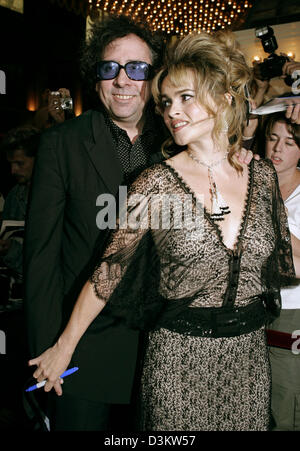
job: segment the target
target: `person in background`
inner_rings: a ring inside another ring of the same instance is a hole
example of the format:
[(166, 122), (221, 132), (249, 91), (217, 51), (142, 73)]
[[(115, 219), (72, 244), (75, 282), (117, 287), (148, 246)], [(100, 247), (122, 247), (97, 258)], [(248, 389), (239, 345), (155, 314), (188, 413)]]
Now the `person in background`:
[[(28, 199), (35, 159), (39, 145), (40, 135), (40, 131), (33, 127), (19, 127), (8, 132), (1, 145), (1, 149), (5, 154), (11, 168), (11, 173), (16, 181), (16, 185), (10, 190), (5, 199), (2, 215), (2, 221), (7, 220), (25, 221)], [(14, 236), (5, 240), (0, 240), (0, 256), (5, 265), (19, 275), (23, 275), (23, 237), (19, 236)]]
[[(260, 69), (260, 63), (254, 62), (253, 65), (253, 71), (254, 77), (251, 88), (252, 93), (257, 107), (273, 98), (289, 95), (299, 95), (300, 86), (297, 80), (299, 77), (300, 63), (287, 56), (285, 53), (280, 54), (285, 57), (286, 61), (282, 67), (282, 75), (271, 79), (267, 79), (263, 78)], [(296, 120), (297, 116), (295, 112), (292, 121)]]
[[(251, 94), (251, 108), (253, 109), (257, 108), (271, 98), (267, 95), (270, 85), (270, 80), (262, 80), (260, 75), (259, 64), (255, 63), (254, 62), (252, 83), (250, 88)], [(243, 132), (244, 138), (244, 147), (249, 149), (251, 148), (257, 150), (260, 155), (264, 154), (264, 151), (257, 147), (264, 143), (265, 136), (260, 136), (260, 132), (262, 131), (262, 127), (258, 127), (259, 122), (263, 120), (262, 116), (250, 114), (248, 123), (245, 127)], [(282, 66), (282, 76), (280, 77), (283, 81), (288, 76), (296, 75), (295, 80), (297, 79), (297, 70), (300, 74), (300, 62), (289, 60)], [(289, 105), (284, 116), (293, 123), (300, 124), (300, 103), (293, 105)], [(290, 95), (294, 92), (287, 92), (286, 94)], [(287, 88), (286, 84), (284, 88)]]
[[(300, 335), (300, 281), (298, 280), (294, 285), (281, 290), (282, 308), (280, 315), (269, 327), (270, 357), (272, 373), (272, 412), (275, 423), (274, 431), (300, 431), (300, 410), (299, 406), (300, 394), (300, 350), (291, 348), (293, 340), (292, 333), (297, 330), (296, 336)], [(272, 161), (278, 176), (280, 190), (287, 211), (289, 228), (292, 236), (293, 247), (300, 255), (300, 170), (299, 166), (300, 156), (300, 125), (287, 118), (283, 112), (267, 116), (264, 126), (265, 142), (265, 156)]]

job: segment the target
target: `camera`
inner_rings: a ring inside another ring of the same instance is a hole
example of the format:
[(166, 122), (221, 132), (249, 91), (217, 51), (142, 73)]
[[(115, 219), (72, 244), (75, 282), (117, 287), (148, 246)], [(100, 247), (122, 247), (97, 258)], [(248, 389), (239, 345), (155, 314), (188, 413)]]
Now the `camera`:
[[(274, 33), (273, 29), (269, 26), (258, 28), (254, 31), (257, 38), (261, 39), (262, 45), (265, 52), (271, 54), (263, 62), (258, 64), (260, 76), (261, 79), (266, 80), (276, 77), (282, 76), (282, 70), (284, 63), (290, 60), (286, 57), (281, 55), (278, 55), (274, 52), (277, 50), (278, 46)], [(285, 83), (289, 86), (291, 86), (293, 82), (292, 78), (288, 75), (285, 79)]]
[[(60, 107), (64, 110), (72, 110), (73, 108), (73, 101), (71, 97), (62, 97), (60, 92), (58, 91), (52, 91), (50, 94), (53, 96), (57, 96), (57, 102), (59, 102)], [(58, 106), (57, 109), (59, 108)]]

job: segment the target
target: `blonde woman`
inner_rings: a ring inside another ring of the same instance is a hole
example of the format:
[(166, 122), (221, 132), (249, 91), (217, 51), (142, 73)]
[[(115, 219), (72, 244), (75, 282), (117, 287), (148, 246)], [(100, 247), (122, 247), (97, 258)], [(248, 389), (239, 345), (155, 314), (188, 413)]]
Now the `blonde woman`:
[(76, 346), (87, 328), (98, 314), (111, 314), (146, 332), (144, 354), (141, 364), (138, 417), (140, 429), (148, 431), (243, 430), (268, 430), (270, 414), (270, 372), (265, 333), (266, 316), (279, 309), (279, 280), (294, 277), (289, 231), (274, 169), (270, 163), (253, 160), (249, 166), (237, 162), (236, 155), (240, 150), (246, 110), (246, 88), (251, 75), (243, 56), (230, 34), (203, 34), (184, 37), (171, 53), (165, 65), (154, 80), (153, 95), (172, 137), (168, 145), (176, 144), (176, 155), (144, 171), (133, 184), (128, 195), (127, 223), (120, 219), (97, 263), (95, 270), (81, 292), (67, 326), (55, 345), (40, 356), (30, 361), (30, 365), (37, 365), (34, 375), (38, 380), (47, 379), (45, 390), (55, 389), (58, 394), (62, 393), (59, 377), (72, 360), (76, 363)]

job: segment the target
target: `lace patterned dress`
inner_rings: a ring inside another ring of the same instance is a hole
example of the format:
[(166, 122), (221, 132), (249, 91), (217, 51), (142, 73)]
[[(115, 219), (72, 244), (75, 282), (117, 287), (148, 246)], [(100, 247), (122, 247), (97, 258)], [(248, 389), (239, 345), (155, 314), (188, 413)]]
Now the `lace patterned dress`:
[[(248, 191), (240, 231), (233, 251), (224, 245), (220, 228), (212, 221), (204, 208), (174, 169), (165, 162), (157, 164), (144, 171), (132, 185), (128, 194), (127, 221), (119, 220), (117, 228), (111, 233), (105, 249), (90, 280), (98, 297), (105, 300), (108, 313), (124, 319), (130, 326), (147, 332), (139, 395), (139, 426), (142, 431), (268, 430), (270, 415), (270, 372), (265, 333), (265, 313), (279, 308), (279, 287), (294, 274), (288, 228), (284, 207), (280, 197), (276, 174), (271, 163), (253, 160), (249, 168)], [(225, 312), (219, 327), (214, 313)]]

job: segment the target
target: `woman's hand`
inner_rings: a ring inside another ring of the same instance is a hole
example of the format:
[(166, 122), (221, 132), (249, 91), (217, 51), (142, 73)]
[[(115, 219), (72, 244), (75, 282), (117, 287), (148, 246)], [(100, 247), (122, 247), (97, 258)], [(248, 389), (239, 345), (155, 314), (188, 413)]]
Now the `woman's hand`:
[(88, 281), (84, 285), (76, 302), (70, 319), (65, 329), (55, 345), (47, 350), (39, 356), (29, 361), (29, 366), (38, 366), (32, 376), (39, 382), (48, 379), (43, 389), (48, 393), (53, 387), (58, 395), (62, 394), (61, 380), (60, 376), (67, 368), (78, 343), (88, 327), (105, 306), (105, 301), (97, 297), (94, 291), (92, 284)]
[(44, 387), (45, 392), (49, 392), (53, 387), (58, 396), (62, 395), (62, 380), (60, 376), (67, 368), (70, 362), (72, 355), (72, 353), (65, 350), (61, 344), (58, 341), (54, 346), (48, 349), (38, 357), (33, 359), (28, 362), (29, 366), (37, 365), (37, 367), (34, 373), (33, 372), (33, 377), (37, 379), (37, 382), (42, 382), (45, 378), (47, 381)]

